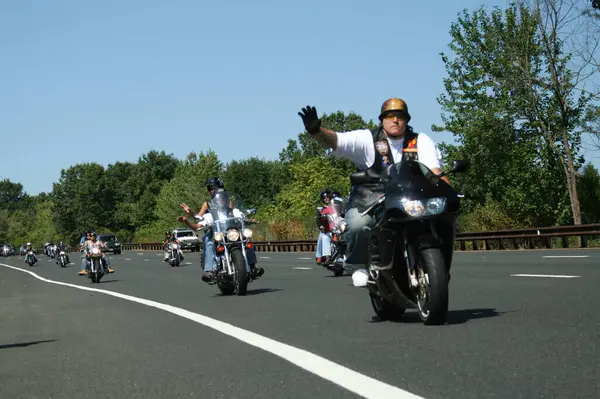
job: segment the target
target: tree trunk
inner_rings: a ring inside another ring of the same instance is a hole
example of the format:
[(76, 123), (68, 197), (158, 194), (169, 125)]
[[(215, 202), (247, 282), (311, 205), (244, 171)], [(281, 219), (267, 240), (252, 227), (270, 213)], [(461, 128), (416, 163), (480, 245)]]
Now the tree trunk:
[(581, 217), (580, 201), (579, 200), (577, 188), (577, 176), (571, 151), (568, 140), (567, 127), (563, 125), (562, 137), (563, 145), (566, 155), (566, 163), (564, 168), (566, 175), (566, 181), (568, 189), (572, 211), (573, 221), (576, 226), (582, 224)]

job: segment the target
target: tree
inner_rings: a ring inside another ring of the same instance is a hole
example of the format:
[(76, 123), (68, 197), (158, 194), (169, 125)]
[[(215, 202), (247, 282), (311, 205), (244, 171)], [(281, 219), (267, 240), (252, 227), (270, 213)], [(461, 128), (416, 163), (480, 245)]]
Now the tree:
[(600, 223), (600, 176), (598, 170), (591, 164), (587, 164), (579, 175), (578, 178), (578, 187), (582, 208), (582, 221), (587, 224), (592, 223)]
[(164, 185), (174, 177), (176, 169), (179, 165), (179, 161), (171, 154), (167, 154), (163, 151), (159, 152), (154, 150), (145, 154), (140, 157), (134, 174), (127, 180), (127, 184), (133, 195), (132, 199), (134, 205), (131, 210), (132, 221), (135, 226), (149, 225), (156, 220), (155, 211), (156, 200)]
[(192, 152), (187, 157), (176, 169), (173, 179), (165, 183), (157, 198), (154, 219), (154, 223), (141, 231), (137, 238), (156, 239), (162, 238), (163, 233), (179, 225), (177, 218), (184, 214), (179, 205), (186, 202), (194, 212), (198, 212), (203, 202), (207, 200), (209, 195), (204, 184), (208, 177), (221, 175), (223, 166), (215, 152), (211, 150), (206, 153), (201, 152), (197, 154)]
[(5, 180), (0, 181), (0, 209), (13, 209), (17, 207), (26, 197), (25, 193), (23, 192), (23, 188), (22, 184), (13, 182), (8, 179), (3, 179)]
[[(525, 5), (512, 5), (503, 11), (496, 8), (489, 15), (482, 7), (470, 15), (466, 9), (449, 30), (454, 41), (449, 45), (456, 55), (454, 61), (442, 53), (448, 76), (445, 80), (446, 93), (437, 100), (449, 115), (443, 115), (444, 126), (434, 126), (434, 130), (448, 130), (454, 133), (462, 147), (462, 155), (467, 155), (475, 161), (470, 173), (461, 180), (483, 183), (483, 188), (478, 184), (471, 184), (481, 201), (489, 192), (497, 200), (509, 200), (508, 207), (518, 212), (521, 200), (527, 209), (524, 216), (533, 211), (537, 220), (565, 222), (565, 214), (561, 208), (565, 191), (569, 195), (572, 220), (579, 225), (581, 221), (575, 176), (582, 160), (578, 155), (581, 139), (582, 116), (589, 98), (574, 96), (570, 72), (566, 65), (567, 57), (561, 51), (560, 41), (554, 40), (551, 47), (539, 30), (539, 15), (533, 14)], [(477, 178), (475, 172), (485, 175), (485, 181)], [(444, 149), (451, 155), (451, 145)], [(544, 208), (544, 202), (549, 199), (551, 203)]]
[(259, 208), (273, 202), (285, 183), (280, 177), (283, 171), (284, 165), (280, 162), (263, 160), (256, 157), (252, 157), (248, 159), (230, 161), (223, 174), (223, 179), (226, 189), (240, 196), (248, 208)]
[(95, 163), (77, 164), (61, 172), (61, 176), (58, 183), (53, 184), (53, 194), (55, 202), (54, 211), (54, 219), (59, 233), (67, 236), (70, 241), (74, 240), (86, 229), (102, 227), (109, 218), (112, 209), (113, 199), (112, 194), (106, 186), (103, 166)]
[(315, 208), (319, 203), (319, 193), (325, 187), (329, 187), (342, 193), (348, 193), (350, 188), (348, 176), (345, 171), (332, 165), (332, 158), (322, 156), (320, 157), (313, 157), (304, 162), (298, 162), (291, 165), (291, 181), (283, 189), (277, 197), (277, 203), (275, 207), (270, 209), (272, 219), (275, 214), (277, 218), (292, 219), (300, 219), (314, 215)]
[(105, 172), (105, 184), (113, 194), (113, 199), (112, 210), (106, 225), (111, 227), (117, 231), (125, 230), (133, 233), (138, 226), (135, 221), (135, 211), (138, 198), (135, 197), (134, 191), (139, 191), (132, 187), (137, 177), (137, 164), (129, 162), (117, 162), (108, 166)]

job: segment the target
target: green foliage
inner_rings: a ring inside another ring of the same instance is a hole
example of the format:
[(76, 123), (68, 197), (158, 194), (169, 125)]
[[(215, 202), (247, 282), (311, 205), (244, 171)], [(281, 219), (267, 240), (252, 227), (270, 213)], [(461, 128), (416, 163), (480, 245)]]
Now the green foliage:
[(109, 218), (113, 203), (112, 194), (105, 185), (105, 172), (103, 166), (93, 163), (87, 163), (73, 166), (66, 170), (62, 170), (59, 182), (54, 184), (53, 192), (55, 199), (55, 219), (58, 231), (71, 241), (75, 241), (83, 231), (103, 226)]
[[(478, 206), (485, 206), (488, 199), (502, 203), (503, 210), (528, 225), (548, 225), (560, 222), (571, 222), (568, 180), (571, 175), (570, 168), (578, 169), (581, 160), (577, 155), (580, 145), (580, 116), (586, 101), (573, 99), (563, 93), (556, 94), (549, 69), (552, 63), (564, 84), (569, 84), (569, 76), (565, 66), (566, 57), (558, 50), (548, 54), (543, 37), (538, 29), (538, 19), (526, 7), (512, 5), (505, 10), (495, 9), (488, 14), (483, 7), (471, 13), (465, 10), (451, 26), (452, 41), (449, 46), (456, 56), (452, 59), (442, 53), (442, 58), (448, 75), (444, 80), (446, 92), (437, 99), (445, 112), (442, 126), (433, 126), (434, 131), (452, 131), (459, 145), (442, 145), (441, 149), (447, 162), (461, 158), (467, 159), (472, 163), (469, 173), (451, 178), (466, 197), (466, 210), (474, 212)], [(572, 104), (566, 120), (558, 104), (564, 100)], [(563, 141), (562, 130), (567, 131)]]
[(582, 215), (582, 220), (584, 224), (596, 223), (600, 223), (600, 176), (598, 171), (592, 164), (587, 164), (579, 175), (578, 178), (578, 185), (579, 195), (581, 199)]
[(533, 227), (533, 225), (528, 225), (517, 219), (505, 210), (501, 202), (488, 198), (485, 205), (476, 205), (471, 212), (460, 216), (458, 230), (460, 232), (487, 231), (513, 229), (529, 227)]
[(23, 191), (23, 187), (20, 183), (16, 183), (12, 182), (8, 179), (3, 179), (5, 180), (0, 181), (0, 209), (9, 209), (14, 210), (27, 198)]
[(228, 164), (226, 169), (223, 173), (222, 178), (227, 189), (233, 193), (242, 196), (245, 203), (248, 208), (254, 208), (261, 207), (274, 202), (277, 195), (286, 183), (287, 168), (281, 162), (271, 161), (267, 161), (254, 157), (238, 161), (234, 160)]

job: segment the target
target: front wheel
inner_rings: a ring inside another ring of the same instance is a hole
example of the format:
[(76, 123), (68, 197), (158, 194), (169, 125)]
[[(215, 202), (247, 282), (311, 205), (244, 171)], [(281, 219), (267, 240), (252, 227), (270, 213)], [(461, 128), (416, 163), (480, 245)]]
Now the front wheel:
[(247, 272), (244, 257), (241, 248), (236, 248), (231, 251), (231, 258), (236, 270), (236, 277), (235, 282), (237, 294), (239, 296), (244, 296), (247, 294), (248, 276)]
[(445, 323), (448, 311), (449, 297), (449, 283), (448, 274), (445, 262), (440, 249), (436, 248), (431, 248), (420, 251), (416, 269), (419, 285), (417, 295), (417, 302), (419, 315), (424, 324), (429, 325), (439, 325)]

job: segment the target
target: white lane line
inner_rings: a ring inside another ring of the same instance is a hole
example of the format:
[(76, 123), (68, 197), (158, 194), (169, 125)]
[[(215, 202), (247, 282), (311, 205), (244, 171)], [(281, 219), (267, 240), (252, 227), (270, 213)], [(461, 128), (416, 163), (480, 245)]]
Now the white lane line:
[(150, 261), (148, 259), (144, 259), (145, 263), (146, 262)]
[(426, 399), (409, 392), (357, 372), (308, 351), (297, 348), (215, 319), (174, 306), (111, 291), (66, 283), (47, 279), (27, 270), (0, 263), (0, 266), (6, 267), (29, 274), (41, 281), (73, 288), (81, 290), (101, 293), (165, 311), (198, 323), (253, 346), (275, 355), (303, 369), (367, 399)]
[(137, 253), (137, 255), (144, 255), (144, 253)]
[(270, 259), (270, 257), (259, 257), (259, 259)]
[(587, 258), (590, 256), (584, 255), (555, 255), (551, 256), (542, 256), (542, 258)]
[(520, 277), (533, 277), (552, 278), (577, 278), (582, 276), (570, 275), (554, 275), (534, 274), (511, 274), (511, 276)]
[(303, 258), (299, 258), (297, 259), (304, 260), (310, 260), (313, 258), (309, 258), (301, 257)]
[(302, 270), (310, 270), (313, 268), (309, 267), (294, 267), (291, 269)]
[(130, 258), (126, 258), (123, 260), (127, 261), (131, 261), (131, 259)]

